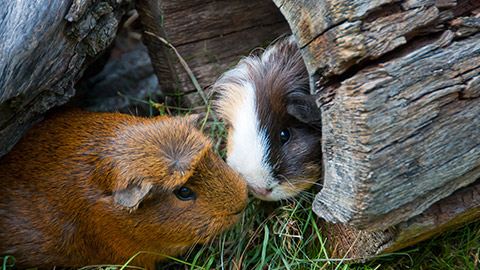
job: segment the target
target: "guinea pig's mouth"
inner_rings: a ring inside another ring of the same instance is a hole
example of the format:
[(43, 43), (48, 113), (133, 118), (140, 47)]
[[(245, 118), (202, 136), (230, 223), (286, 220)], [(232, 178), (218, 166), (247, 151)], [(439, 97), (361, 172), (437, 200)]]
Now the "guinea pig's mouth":
[(290, 198), (296, 196), (300, 190), (296, 186), (279, 184), (269, 188), (254, 186), (249, 186), (249, 192), (255, 197), (261, 200), (268, 201), (276, 201)]
[(275, 200), (272, 196), (273, 188), (267, 189), (268, 188), (256, 187), (250, 187), (249, 189), (251, 194), (259, 199), (264, 200), (272, 201)]
[(259, 187), (253, 187), (252, 186), (251, 191), (256, 194), (264, 197), (268, 197), (272, 192), (273, 190), (272, 188), (268, 189)]

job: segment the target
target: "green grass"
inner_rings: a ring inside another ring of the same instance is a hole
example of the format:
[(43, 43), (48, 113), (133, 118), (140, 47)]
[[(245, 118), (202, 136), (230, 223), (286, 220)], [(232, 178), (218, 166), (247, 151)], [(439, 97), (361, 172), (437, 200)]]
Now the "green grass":
[[(222, 269), (250, 269), (262, 269), (266, 267), (278, 269), (318, 269), (329, 261), (324, 260), (326, 253), (324, 242), (319, 229), (316, 225), (316, 218), (310, 207), (305, 208), (309, 203), (303, 199), (297, 202), (287, 203), (278, 206), (271, 203), (265, 203), (251, 199), (243, 217), (235, 227), (226, 232), (209, 244), (195, 247), (186, 256), (185, 260), (194, 263), (189, 269)], [(179, 263), (162, 263), (161, 269), (178, 269)]]
[(473, 223), (455, 231), (448, 232), (410, 248), (394, 254), (387, 254), (363, 264), (353, 262), (348, 259), (337, 259), (329, 258), (330, 251), (322, 232), (322, 223), (311, 210), (311, 200), (305, 196), (297, 201), (285, 202), (281, 205), (266, 203), (253, 199), (249, 203), (248, 207), (241, 221), (232, 229), (224, 233), (211, 243), (194, 247), (181, 260), (189, 263), (188, 268), (181, 262), (162, 262), (158, 269), (362, 269), (367, 270), (384, 269), (480, 269), (479, 253), (480, 249), (480, 222)]
[[(359, 270), (388, 269), (480, 269), (480, 222), (474, 222), (457, 230), (445, 233), (435, 238), (426, 241), (395, 254), (387, 255), (363, 264), (355, 263), (348, 260), (335, 259), (329, 258), (329, 249), (324, 238), (322, 223), (313, 212), (311, 206), (311, 196), (307, 195), (300, 199), (281, 203), (267, 203), (254, 199), (250, 199), (247, 209), (238, 224), (209, 243), (195, 246), (184, 256), (169, 259), (160, 263), (156, 269), (312, 269), (340, 269), (345, 270), (352, 269)], [(121, 269), (121, 266), (99, 266), (85, 269)], [(7, 266), (13, 262), (11, 257), (3, 261), (1, 269), (11, 269)]]

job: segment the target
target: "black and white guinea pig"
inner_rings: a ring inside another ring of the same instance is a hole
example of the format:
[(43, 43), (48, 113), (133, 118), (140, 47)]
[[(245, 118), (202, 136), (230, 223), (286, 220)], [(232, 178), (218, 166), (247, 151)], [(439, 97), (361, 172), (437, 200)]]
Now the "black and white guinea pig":
[(322, 177), (321, 136), (321, 120), (320, 111), (310, 93), (308, 73), (294, 36), (282, 39), (267, 48), (260, 57), (251, 55), (241, 60), (236, 67), (223, 74), (212, 87), (219, 96), (215, 104), (216, 111), (225, 121), (228, 127), (227, 152), (227, 163), (245, 177), (250, 191), (257, 198), (270, 201), (287, 199), (310, 187)]

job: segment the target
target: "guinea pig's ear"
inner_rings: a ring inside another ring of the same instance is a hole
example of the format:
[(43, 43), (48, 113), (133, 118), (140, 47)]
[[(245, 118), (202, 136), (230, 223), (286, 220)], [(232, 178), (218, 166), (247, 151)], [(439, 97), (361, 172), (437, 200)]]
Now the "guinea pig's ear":
[(150, 191), (152, 188), (152, 184), (144, 180), (134, 181), (129, 182), (126, 186), (118, 187), (118, 189), (113, 191), (112, 195), (115, 202), (118, 204), (131, 210), (135, 210), (139, 204), (145, 197)]
[(289, 114), (294, 117), (301, 122), (307, 124), (314, 124), (312, 125), (320, 124), (321, 120), (321, 114), (320, 110), (317, 106), (312, 96), (310, 96), (303, 94), (299, 94), (297, 95), (293, 95), (289, 96), (286, 108), (288, 113)]

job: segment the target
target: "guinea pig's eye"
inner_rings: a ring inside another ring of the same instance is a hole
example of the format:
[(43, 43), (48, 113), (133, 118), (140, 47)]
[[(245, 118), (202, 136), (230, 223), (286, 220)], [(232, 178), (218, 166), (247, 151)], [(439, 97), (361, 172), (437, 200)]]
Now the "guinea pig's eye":
[(179, 199), (183, 201), (192, 200), (196, 198), (196, 196), (195, 192), (191, 189), (187, 187), (180, 187), (180, 188), (174, 191), (174, 193), (177, 197)]
[(280, 139), (282, 143), (282, 144), (286, 144), (290, 139), (291, 136), (290, 131), (288, 128), (284, 128), (280, 133)]

